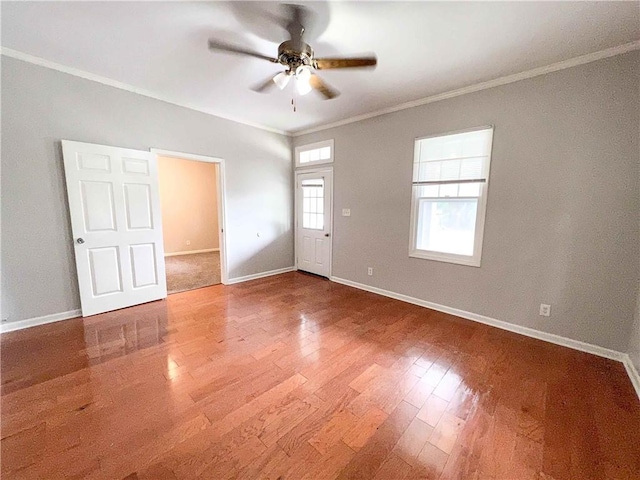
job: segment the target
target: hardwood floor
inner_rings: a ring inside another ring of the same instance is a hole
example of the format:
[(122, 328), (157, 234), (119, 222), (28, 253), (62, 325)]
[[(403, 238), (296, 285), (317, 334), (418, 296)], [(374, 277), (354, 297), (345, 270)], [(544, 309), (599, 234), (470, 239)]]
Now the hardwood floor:
[(298, 273), (290, 273), (233, 286), (216, 286), (170, 296), (167, 300), (88, 318), (71, 320), (1, 335), (2, 382), (1, 471), (3, 479), (101, 478), (106, 479), (379, 479), (640, 479), (640, 403), (621, 364)]

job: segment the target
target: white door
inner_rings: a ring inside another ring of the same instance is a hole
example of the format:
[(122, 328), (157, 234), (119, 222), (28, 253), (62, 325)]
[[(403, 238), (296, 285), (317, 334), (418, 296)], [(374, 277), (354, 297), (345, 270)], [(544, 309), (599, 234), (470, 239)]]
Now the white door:
[(296, 174), (296, 215), (297, 269), (327, 277), (331, 275), (331, 255), (332, 241), (331, 237), (332, 215), (332, 170), (327, 170), (318, 172)]
[(62, 142), (68, 197), (82, 310), (83, 317), (164, 298), (167, 296), (156, 155), (148, 152), (68, 141)]

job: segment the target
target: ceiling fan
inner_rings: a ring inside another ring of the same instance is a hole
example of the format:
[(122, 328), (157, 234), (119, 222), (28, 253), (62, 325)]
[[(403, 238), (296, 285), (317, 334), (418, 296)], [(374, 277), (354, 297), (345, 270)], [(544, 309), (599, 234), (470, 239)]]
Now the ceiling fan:
[(293, 76), (296, 80), (297, 91), (301, 95), (305, 95), (315, 89), (326, 99), (332, 99), (339, 95), (338, 91), (331, 87), (314, 72), (318, 70), (369, 67), (376, 67), (377, 61), (375, 55), (359, 57), (343, 58), (316, 58), (312, 47), (303, 41), (305, 30), (304, 23), (307, 23), (309, 16), (308, 10), (300, 5), (286, 5), (290, 13), (289, 18), (285, 25), (291, 39), (279, 44), (277, 57), (271, 57), (248, 49), (212, 39), (209, 40), (209, 49), (237, 54), (247, 55), (283, 65), (286, 69), (273, 77), (255, 87), (254, 91), (265, 92), (274, 86), (284, 89)]

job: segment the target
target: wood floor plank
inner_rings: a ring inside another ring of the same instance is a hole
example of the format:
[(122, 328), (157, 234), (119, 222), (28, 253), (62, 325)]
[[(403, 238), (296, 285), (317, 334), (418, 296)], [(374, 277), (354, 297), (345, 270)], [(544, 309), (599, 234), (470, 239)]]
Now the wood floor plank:
[[(347, 405), (358, 394), (348, 386), (342, 391), (337, 391), (329, 402), (318, 399), (319, 403), (316, 412), (309, 416), (290, 431), (279, 439), (277, 443), (283, 448), (288, 455), (292, 455), (297, 449), (304, 445), (309, 445), (308, 440), (319, 432), (333, 416), (346, 410)], [(314, 395), (308, 397), (309, 401), (313, 401)]]
[(420, 409), (423, 407), (428, 398), (429, 398), (435, 387), (423, 379), (425, 378), (421, 378), (410, 392), (405, 396), (404, 400)]
[(343, 410), (332, 416), (320, 430), (307, 441), (322, 454), (326, 454), (332, 447), (342, 441), (342, 437), (354, 428), (358, 421), (358, 417), (348, 410)]
[(398, 480), (403, 480), (407, 478), (411, 472), (412, 467), (392, 452), (382, 464), (375, 476), (373, 480), (387, 480), (391, 479)]
[(431, 395), (420, 409), (417, 415), (417, 417), (428, 425), (435, 427), (439, 422), (442, 416), (447, 409), (449, 405), (447, 401), (437, 396)]
[(350, 461), (356, 453), (341, 441), (339, 441), (333, 445), (321, 456), (319, 460), (309, 465), (306, 473), (301, 480), (330, 480), (335, 479), (337, 475)]
[(393, 449), (394, 453), (410, 465), (415, 465), (418, 456), (427, 443), (433, 432), (434, 428), (428, 425), (416, 417), (412, 421), (403, 433)]
[(407, 478), (434, 479), (439, 479), (450, 456), (438, 448), (427, 442), (416, 458), (415, 465), (412, 469), (411, 473)]
[(375, 433), (379, 427), (387, 419), (388, 414), (376, 407), (372, 407), (360, 418), (357, 421), (351, 430), (344, 435), (343, 440), (347, 445), (355, 451), (357, 451), (361, 449)]
[(431, 444), (448, 454), (452, 451), (453, 447), (456, 445), (459, 434), (462, 432), (464, 425), (464, 421), (456, 416), (445, 412), (437, 424), (434, 428), (429, 440)]
[(213, 424), (213, 430), (216, 435), (224, 435), (240, 425), (245, 420), (261, 410), (267, 407), (279, 399), (287, 395), (296, 388), (308, 380), (300, 374), (296, 374), (278, 385), (257, 397)]
[(392, 451), (394, 446), (407, 428), (417, 413), (417, 409), (413, 406), (403, 401), (391, 414), (364, 446), (363, 446), (340, 474), (338, 478), (342, 480), (353, 479), (366, 479), (374, 477), (376, 473), (386, 458)]
[(295, 272), (230, 286), (218, 286), (172, 295), (168, 299), (83, 319), (74, 319), (0, 335), (0, 477), (11, 479), (217, 479), (366, 479), (387, 480), (466, 479), (525, 480), (614, 479), (638, 480), (640, 469), (640, 403), (622, 364)]

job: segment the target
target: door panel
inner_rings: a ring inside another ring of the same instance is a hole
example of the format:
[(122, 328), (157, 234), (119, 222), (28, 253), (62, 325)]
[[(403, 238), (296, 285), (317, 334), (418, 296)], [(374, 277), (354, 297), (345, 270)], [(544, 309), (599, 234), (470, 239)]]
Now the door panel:
[(331, 239), (332, 211), (332, 171), (327, 170), (311, 173), (298, 173), (296, 179), (296, 209), (297, 269), (328, 277), (331, 273), (331, 253), (332, 243)]
[(155, 248), (153, 244), (140, 244), (130, 246), (130, 252), (133, 283), (133, 287), (138, 288), (150, 285), (157, 285), (157, 274), (155, 266)]
[(325, 265), (324, 264), (324, 254), (325, 248), (323, 239), (317, 238), (315, 240), (315, 246), (314, 250), (315, 256), (315, 261), (316, 265), (321, 266)]
[(106, 172), (111, 173), (111, 161), (110, 156), (106, 155), (93, 154), (89, 153), (78, 153), (77, 157), (78, 169), (81, 170), (94, 170)]
[(82, 200), (81, 205), (85, 222), (85, 232), (92, 232), (110, 230), (116, 230), (115, 209), (112, 186), (112, 183), (91, 181), (81, 181)]
[(124, 184), (125, 198), (125, 202), (127, 218), (127, 226), (129, 230), (140, 229), (153, 229), (150, 186), (145, 184)]
[(124, 173), (134, 174), (138, 174), (146, 176), (149, 176), (150, 172), (149, 164), (149, 160), (144, 159), (128, 158), (123, 158), (123, 169)]
[(93, 296), (99, 296), (117, 292), (122, 292), (122, 276), (119, 261), (119, 249), (116, 245), (115, 247), (96, 248), (88, 250), (93, 291)]
[(76, 142), (62, 141), (63, 153), (82, 310), (85, 316), (160, 299), (166, 297), (166, 282), (156, 158), (154, 153)]

